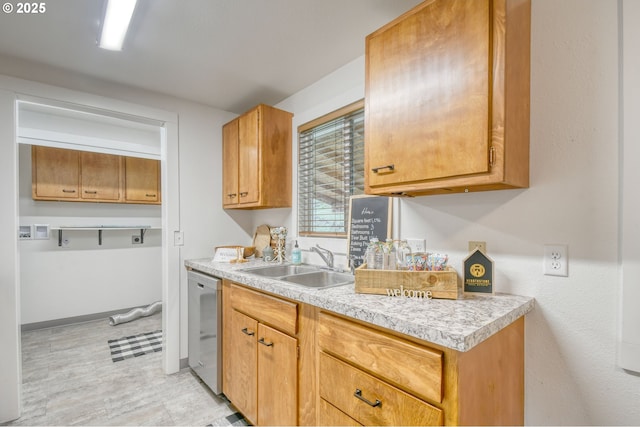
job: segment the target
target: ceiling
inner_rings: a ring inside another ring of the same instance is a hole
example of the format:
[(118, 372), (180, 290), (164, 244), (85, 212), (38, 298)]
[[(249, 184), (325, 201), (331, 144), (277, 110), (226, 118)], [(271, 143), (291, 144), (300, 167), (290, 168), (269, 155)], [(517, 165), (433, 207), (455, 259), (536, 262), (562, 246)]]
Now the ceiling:
[(365, 36), (411, 8), (422, 0), (139, 0), (123, 51), (115, 52), (99, 49), (96, 44), (104, 0), (51, 0), (45, 2), (46, 10), (43, 14), (20, 15), (14, 12), (0, 14), (0, 56), (14, 57), (80, 73), (90, 76), (199, 102), (228, 111), (241, 113), (259, 103), (275, 104), (364, 54), (364, 40)]

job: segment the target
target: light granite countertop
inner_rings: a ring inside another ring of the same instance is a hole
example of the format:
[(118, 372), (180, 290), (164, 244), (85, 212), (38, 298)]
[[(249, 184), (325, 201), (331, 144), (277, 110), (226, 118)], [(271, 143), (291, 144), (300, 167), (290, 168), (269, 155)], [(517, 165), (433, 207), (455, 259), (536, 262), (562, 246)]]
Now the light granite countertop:
[(256, 260), (240, 264), (213, 262), (211, 258), (185, 261), (185, 266), (210, 275), (240, 283), (250, 287), (321, 308), (459, 351), (467, 351), (507, 326), (534, 308), (534, 298), (530, 297), (506, 294), (484, 295), (461, 295), (457, 300), (439, 299), (421, 299), (356, 293), (353, 284), (322, 289), (313, 289), (282, 281), (245, 273), (245, 269), (266, 265), (262, 260)]

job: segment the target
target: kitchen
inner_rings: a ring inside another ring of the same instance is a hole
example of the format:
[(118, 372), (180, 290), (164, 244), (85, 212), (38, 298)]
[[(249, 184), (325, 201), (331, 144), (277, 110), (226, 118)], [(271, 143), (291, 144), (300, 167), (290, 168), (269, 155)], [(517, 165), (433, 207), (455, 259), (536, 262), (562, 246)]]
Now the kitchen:
[[(628, 2), (606, 1), (532, 1), (530, 188), (525, 189), (402, 199), (401, 234), (407, 237), (424, 236), (428, 246), (448, 252), (455, 259), (462, 260), (468, 240), (485, 240), (496, 265), (496, 291), (536, 297), (536, 308), (526, 316), (525, 373), (525, 423), (533, 425), (552, 424), (638, 424), (638, 376), (623, 371), (616, 365), (621, 293), (620, 247), (623, 234), (619, 229), (622, 210), (618, 197), (622, 170), (619, 83), (619, 7), (625, 7), (624, 18), (631, 17)], [(155, 109), (173, 111), (179, 113), (179, 163), (172, 172), (179, 182), (180, 193), (175, 200), (180, 212), (180, 229), (184, 230), (184, 246), (180, 248), (180, 260), (211, 256), (214, 244), (249, 243), (256, 226), (266, 223), (295, 227), (295, 210), (283, 209), (249, 212), (224, 212), (219, 205), (221, 198), (220, 156), (221, 126), (236, 115), (195, 103), (74, 74), (66, 74), (53, 67), (33, 67), (30, 61), (13, 59), (0, 64), (0, 73), (29, 81), (23, 91), (52, 94), (51, 85), (65, 87)], [(275, 106), (294, 113), (293, 128), (364, 96), (364, 59), (361, 55), (312, 85), (278, 102)], [(14, 299), (10, 286), (15, 274), (14, 230), (7, 227), (3, 241), (2, 336), (11, 337), (15, 329), (4, 329), (16, 322), (16, 309), (3, 304)], [(569, 247), (569, 277), (557, 278), (542, 275), (542, 246), (547, 243), (566, 243)], [(15, 165), (10, 162), (12, 148), (3, 141), (3, 182), (14, 182)], [(3, 223), (13, 223), (13, 211), (8, 204), (2, 211)], [(340, 243), (319, 241), (320, 245), (344, 252)], [(3, 90), (17, 90), (15, 81), (3, 79)], [(186, 282), (186, 271), (179, 270), (181, 296)], [(3, 140), (12, 141), (9, 125), (3, 127)], [(179, 359), (186, 357), (186, 343), (180, 340)], [(13, 197), (10, 186), (2, 186), (6, 201)], [(11, 378), (10, 365), (3, 363), (3, 378)], [(305, 250), (316, 243), (300, 242)], [(180, 336), (187, 330), (181, 322)]]

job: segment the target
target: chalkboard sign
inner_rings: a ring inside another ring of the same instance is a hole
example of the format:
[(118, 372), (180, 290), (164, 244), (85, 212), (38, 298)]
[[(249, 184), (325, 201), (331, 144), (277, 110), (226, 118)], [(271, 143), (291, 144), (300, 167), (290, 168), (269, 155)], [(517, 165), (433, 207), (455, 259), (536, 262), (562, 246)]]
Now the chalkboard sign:
[(348, 255), (353, 258), (355, 267), (359, 267), (364, 261), (365, 252), (368, 244), (371, 238), (376, 237), (383, 242), (388, 238), (391, 238), (392, 210), (392, 198), (377, 196), (352, 196), (350, 199), (348, 239), (349, 243)]

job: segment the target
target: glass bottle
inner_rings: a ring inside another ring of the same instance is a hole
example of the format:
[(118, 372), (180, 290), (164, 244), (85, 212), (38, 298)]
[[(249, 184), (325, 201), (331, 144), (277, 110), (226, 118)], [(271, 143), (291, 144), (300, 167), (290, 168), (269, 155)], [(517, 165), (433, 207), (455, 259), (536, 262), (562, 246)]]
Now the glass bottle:
[(396, 252), (398, 268), (402, 270), (409, 270), (413, 261), (412, 251), (406, 240), (400, 240), (398, 244), (397, 252)]
[(375, 267), (375, 256), (377, 243), (377, 239), (376, 238), (372, 238), (369, 243), (366, 250), (365, 255), (365, 261), (367, 265), (367, 269), (374, 269)]
[(397, 262), (397, 251), (393, 243), (392, 239), (386, 239), (386, 265), (385, 270), (396, 270)]
[(374, 268), (377, 269), (382, 269), (384, 264), (384, 257), (383, 246), (381, 242), (376, 238), (373, 238), (375, 247), (374, 258), (375, 262), (374, 263)]

